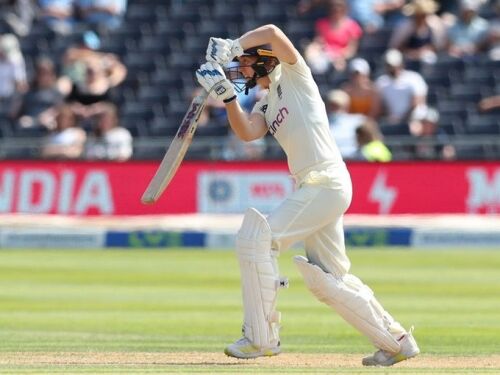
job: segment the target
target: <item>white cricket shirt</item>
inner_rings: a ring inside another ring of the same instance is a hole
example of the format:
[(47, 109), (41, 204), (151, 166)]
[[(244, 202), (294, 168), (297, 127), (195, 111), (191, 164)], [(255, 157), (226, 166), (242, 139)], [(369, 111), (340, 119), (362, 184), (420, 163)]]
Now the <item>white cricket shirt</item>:
[(294, 176), (306, 170), (322, 164), (343, 165), (340, 153), (330, 132), (325, 106), (310, 70), (303, 58), (299, 57), (298, 61), (292, 65), (281, 62), (269, 76), (271, 81), (268, 94), (256, 103), (252, 111), (263, 115), (270, 133), (275, 137), (287, 156), (289, 170)]

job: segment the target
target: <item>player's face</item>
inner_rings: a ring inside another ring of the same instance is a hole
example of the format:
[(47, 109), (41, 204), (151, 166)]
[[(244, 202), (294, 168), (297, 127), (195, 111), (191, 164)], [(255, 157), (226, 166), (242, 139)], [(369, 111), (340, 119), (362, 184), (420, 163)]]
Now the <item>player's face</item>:
[(250, 66), (253, 64), (257, 61), (258, 57), (254, 56), (241, 56), (239, 59), (239, 70), (243, 76), (247, 79), (248, 79), (252, 78), (254, 74), (254, 69)]
[[(258, 57), (254, 56), (240, 56), (239, 59), (239, 71), (247, 80), (252, 78), (254, 76), (255, 72), (251, 65), (257, 62)], [(256, 79), (257, 84), (263, 88), (268, 88), (270, 83), (269, 77), (265, 76), (266, 77), (260, 77)]]

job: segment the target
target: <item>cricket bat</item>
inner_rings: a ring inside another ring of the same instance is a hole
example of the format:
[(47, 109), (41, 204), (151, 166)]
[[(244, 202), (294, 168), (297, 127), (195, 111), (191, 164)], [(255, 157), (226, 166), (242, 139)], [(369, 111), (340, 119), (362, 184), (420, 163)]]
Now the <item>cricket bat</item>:
[(194, 97), (181, 123), (175, 136), (171, 142), (156, 172), (142, 196), (141, 201), (144, 204), (154, 204), (160, 197), (175, 175), (192, 141), (198, 122), (200, 115), (205, 105), (209, 93), (203, 89), (202, 93)]

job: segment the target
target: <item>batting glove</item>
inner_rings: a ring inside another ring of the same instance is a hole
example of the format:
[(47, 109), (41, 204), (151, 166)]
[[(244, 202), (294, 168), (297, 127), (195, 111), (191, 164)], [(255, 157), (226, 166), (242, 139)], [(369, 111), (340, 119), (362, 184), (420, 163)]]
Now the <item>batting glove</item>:
[(206, 57), (207, 62), (215, 62), (223, 66), (227, 66), (235, 57), (239, 57), (243, 54), (243, 50), (238, 39), (234, 40), (228, 39), (224, 39), (211, 37), (207, 48)]
[(212, 62), (208, 62), (201, 65), (199, 69), (196, 72), (196, 77), (200, 85), (207, 91), (208, 91), (211, 97), (217, 100), (223, 100), (226, 104), (236, 98), (235, 92), (232, 83), (227, 79), (223, 70), (219, 64)]

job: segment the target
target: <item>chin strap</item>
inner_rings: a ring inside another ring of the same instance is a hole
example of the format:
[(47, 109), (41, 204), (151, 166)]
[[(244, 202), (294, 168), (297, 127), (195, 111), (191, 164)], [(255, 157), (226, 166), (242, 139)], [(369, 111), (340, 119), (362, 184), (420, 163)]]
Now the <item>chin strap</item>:
[(267, 76), (270, 72), (268, 72), (265, 66), (265, 61), (259, 61), (254, 64), (252, 64), (252, 67), (254, 71), (254, 74), (252, 78), (248, 80), (245, 86), (245, 95), (248, 95), (248, 90), (256, 86), (257, 82), (256, 83), (257, 78), (259, 78)]
[[(248, 95), (249, 90), (253, 88), (257, 85), (257, 79), (267, 76), (271, 73), (279, 62), (275, 57), (260, 57), (258, 61), (250, 66), (255, 70), (252, 78), (248, 79), (245, 84), (244, 89), (245, 87), (245, 95)], [(267, 68), (266, 66), (266, 62), (270, 62)]]
[(245, 85), (245, 95), (248, 95), (249, 89), (251, 89), (255, 87), (257, 83), (256, 84), (257, 77), (257, 73), (254, 73), (253, 77), (248, 80)]

